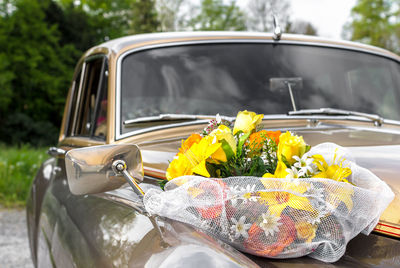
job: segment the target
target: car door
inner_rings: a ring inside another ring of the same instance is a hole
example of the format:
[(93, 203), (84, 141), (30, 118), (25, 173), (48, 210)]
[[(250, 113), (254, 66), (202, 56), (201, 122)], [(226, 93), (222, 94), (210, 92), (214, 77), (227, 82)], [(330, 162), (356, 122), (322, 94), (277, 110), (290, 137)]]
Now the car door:
[[(107, 110), (109, 97), (114, 93), (108, 91), (108, 86), (115, 82), (109, 80), (108, 58), (103, 55), (94, 55), (85, 59), (77, 68), (66, 106), (64, 120), (64, 126), (61, 131), (58, 148), (51, 149), (52, 158), (51, 175), (47, 179), (40, 175), (34, 180), (43, 186), (41, 192), (45, 191), (42, 204), (35, 204), (40, 207), (37, 234), (37, 239), (34, 257), (37, 267), (123, 267), (140, 265), (140, 259), (152, 257), (152, 251), (145, 246), (150, 243), (157, 244), (161, 248), (159, 241), (158, 228), (155, 228), (154, 223), (141, 208), (142, 204), (141, 200), (128, 186), (114, 191), (101, 194), (89, 195), (75, 195), (70, 192), (65, 167), (65, 153), (73, 148), (106, 144), (108, 129), (112, 123)], [(39, 181), (47, 181), (45, 186)]]
[(107, 58), (103, 55), (94, 55), (85, 59), (77, 69), (67, 105), (65, 127), (62, 131), (58, 149), (52, 152), (56, 159), (48, 187), (44, 197), (40, 216), (37, 247), (37, 267), (108, 267), (113, 266), (111, 262), (112, 258), (107, 258), (103, 251), (108, 249), (108, 254), (113, 254), (112, 248), (115, 244), (115, 240), (111, 241), (114, 236), (108, 233), (111, 225), (114, 227), (135, 216), (134, 212), (117, 206), (103, 198), (94, 195), (84, 196), (71, 195), (66, 177), (64, 157), (66, 151), (72, 148), (79, 147), (105, 144), (107, 132), (107, 93), (108, 75)]

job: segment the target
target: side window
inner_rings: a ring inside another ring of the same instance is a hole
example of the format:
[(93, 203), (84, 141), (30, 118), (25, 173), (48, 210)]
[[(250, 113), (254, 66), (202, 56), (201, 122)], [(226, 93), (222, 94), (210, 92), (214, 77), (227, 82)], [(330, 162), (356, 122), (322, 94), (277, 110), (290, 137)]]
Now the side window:
[(82, 64), (79, 68), (79, 70), (76, 75), (74, 80), (72, 86), (71, 98), (68, 110), (68, 113), (66, 127), (66, 136), (72, 136), (73, 130), (74, 118), (75, 110), (77, 109), (78, 95), (80, 86), (80, 82), (82, 74)]
[(72, 97), (70, 122), (70, 126), (67, 132), (68, 136), (75, 136), (92, 137), (102, 139), (106, 139), (107, 99), (107, 62), (105, 57), (101, 56), (94, 56), (94, 57), (87, 59), (83, 66), (81, 78), (76, 77), (74, 93)]

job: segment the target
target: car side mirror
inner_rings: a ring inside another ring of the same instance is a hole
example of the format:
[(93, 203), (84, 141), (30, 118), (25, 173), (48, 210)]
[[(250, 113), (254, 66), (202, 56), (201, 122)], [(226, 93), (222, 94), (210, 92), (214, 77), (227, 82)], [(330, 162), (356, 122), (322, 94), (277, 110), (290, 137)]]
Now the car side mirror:
[(143, 180), (144, 173), (143, 168), (141, 153), (137, 145), (130, 144), (104, 145), (72, 149), (67, 152), (65, 156), (66, 171), (70, 190), (73, 194), (78, 195), (100, 193), (116, 189), (128, 182), (137, 194), (142, 195), (144, 194), (138, 184)]

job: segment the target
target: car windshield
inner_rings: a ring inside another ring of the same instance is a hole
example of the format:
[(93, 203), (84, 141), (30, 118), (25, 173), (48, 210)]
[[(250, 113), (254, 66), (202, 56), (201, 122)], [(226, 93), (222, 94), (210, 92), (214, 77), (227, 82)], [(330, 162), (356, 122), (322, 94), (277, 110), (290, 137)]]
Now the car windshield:
[[(134, 129), (122, 126), (124, 121), (142, 117), (153, 116), (161, 114), (173, 114), (214, 115), (218, 113), (227, 116), (235, 116), (239, 110), (249, 110), (265, 114), (285, 114), (293, 109), (293, 104), (298, 109), (313, 109), (326, 107), (378, 114), (386, 118), (400, 120), (400, 63), (388, 58), (361, 52), (337, 48), (284, 44), (256, 43), (237, 44), (237, 43), (176, 46), (150, 49), (125, 55), (121, 63), (121, 132), (125, 133)], [(293, 98), (290, 93), (289, 84), (291, 89)]]

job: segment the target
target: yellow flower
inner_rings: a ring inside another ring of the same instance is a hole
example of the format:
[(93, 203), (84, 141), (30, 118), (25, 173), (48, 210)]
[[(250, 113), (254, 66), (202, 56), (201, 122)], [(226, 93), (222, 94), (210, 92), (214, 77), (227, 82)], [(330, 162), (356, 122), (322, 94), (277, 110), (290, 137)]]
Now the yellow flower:
[(344, 178), (347, 178), (352, 173), (350, 168), (344, 168), (338, 165), (333, 165), (329, 166), (324, 170), (317, 174), (312, 177), (315, 178), (326, 178), (341, 182), (348, 182), (348, 180)]
[(318, 168), (321, 172), (313, 176), (315, 178), (326, 178), (341, 182), (348, 182), (347, 177), (351, 175), (351, 169), (346, 167), (343, 167), (343, 163), (345, 159), (339, 159), (338, 161), (336, 160), (337, 156), (335, 151), (333, 161), (333, 165), (329, 166), (326, 161), (323, 157), (322, 155), (313, 155), (312, 158), (314, 158), (314, 162), (317, 166)]
[(260, 191), (256, 193), (260, 198), (258, 199), (260, 203), (268, 204), (270, 212), (278, 216), (280, 216), (283, 210), (287, 207), (308, 211), (314, 213), (314, 209), (309, 201), (306, 197), (300, 196), (307, 191), (308, 184), (300, 182), (296, 183), (290, 181), (284, 180), (268, 180), (268, 177), (263, 177), (267, 179), (260, 179), (266, 189), (279, 189), (279, 191)]
[(344, 187), (339, 187), (335, 188), (328, 192), (327, 196), (326, 201), (335, 207), (338, 207), (340, 204), (340, 202), (343, 202), (349, 211), (351, 211), (353, 207), (353, 202), (352, 197), (354, 193), (354, 191), (351, 187), (347, 187), (343, 186)]
[(188, 149), (183, 153), (178, 153), (177, 157), (171, 162), (167, 170), (166, 176), (168, 180), (170, 180), (180, 176), (196, 174), (206, 177), (211, 177), (206, 167), (206, 160), (216, 151), (220, 148), (221, 144), (222, 143), (214, 142), (212, 137), (208, 136), (200, 140), (200, 142), (194, 144)]
[(175, 179), (174, 178), (186, 175), (191, 175), (193, 174), (192, 170), (192, 166), (190, 163), (188, 158), (182, 153), (178, 153), (175, 157), (174, 159), (169, 165), (166, 172), (166, 178), (169, 180)]
[(294, 164), (296, 160), (292, 158), (294, 157), (292, 156), (297, 156), (301, 158), (302, 156), (306, 151), (306, 144), (304, 141), (302, 136), (298, 136), (296, 135), (294, 136), (293, 137), (291, 133), (287, 131), (286, 133), (280, 135), (277, 153), (278, 160), (282, 160), (283, 156), (284, 156), (290, 165)]
[(236, 141), (229, 127), (228, 127), (224, 125), (220, 125), (220, 126), (209, 134), (209, 136), (215, 138), (218, 142), (222, 144), (220, 148), (211, 156), (212, 159), (217, 161), (220, 162), (225, 162), (231, 157), (236, 154), (237, 144), (236, 146)]
[(301, 239), (306, 240), (307, 243), (311, 243), (312, 241), (312, 239), (314, 239), (316, 235), (316, 226), (313, 225), (307, 222), (301, 222), (296, 224), (295, 225), (296, 229), (298, 238)]
[(303, 210), (311, 212), (315, 212), (311, 204), (307, 198), (299, 195), (294, 194), (288, 191), (275, 191), (269, 192), (259, 191), (258, 194), (259, 198), (259, 202), (269, 205), (269, 211), (273, 214), (280, 216), (282, 212), (286, 207), (290, 207), (299, 210)]
[[(312, 178), (325, 178), (334, 180), (340, 182), (345, 182), (349, 183), (346, 178), (352, 174), (351, 168), (343, 167), (343, 163), (345, 159), (337, 159), (336, 151), (333, 158), (333, 164), (329, 166), (326, 161), (322, 155), (313, 155), (314, 161), (320, 171), (320, 172), (313, 176)], [(337, 187), (328, 192), (326, 201), (336, 207), (339, 206), (340, 202), (343, 202), (346, 206), (348, 210), (352, 210), (353, 204), (352, 195), (355, 193), (351, 187), (341, 186), (343, 187)]]
[(287, 170), (286, 172), (287, 167), (282, 161), (278, 161), (278, 163), (275, 171), (274, 174), (268, 173), (266, 173), (261, 177), (266, 178), (285, 178), (288, 174)]
[(185, 141), (182, 141), (182, 145), (180, 149), (179, 150), (180, 153), (185, 153), (194, 143), (198, 143), (203, 138), (198, 134), (192, 134), (192, 135), (188, 137)]
[(233, 132), (234, 136), (237, 132), (242, 131), (243, 133), (247, 133), (250, 132), (255, 129), (257, 125), (261, 122), (264, 116), (263, 114), (256, 114), (256, 113), (245, 110), (246, 111), (240, 111), (237, 115), (234, 126)]

